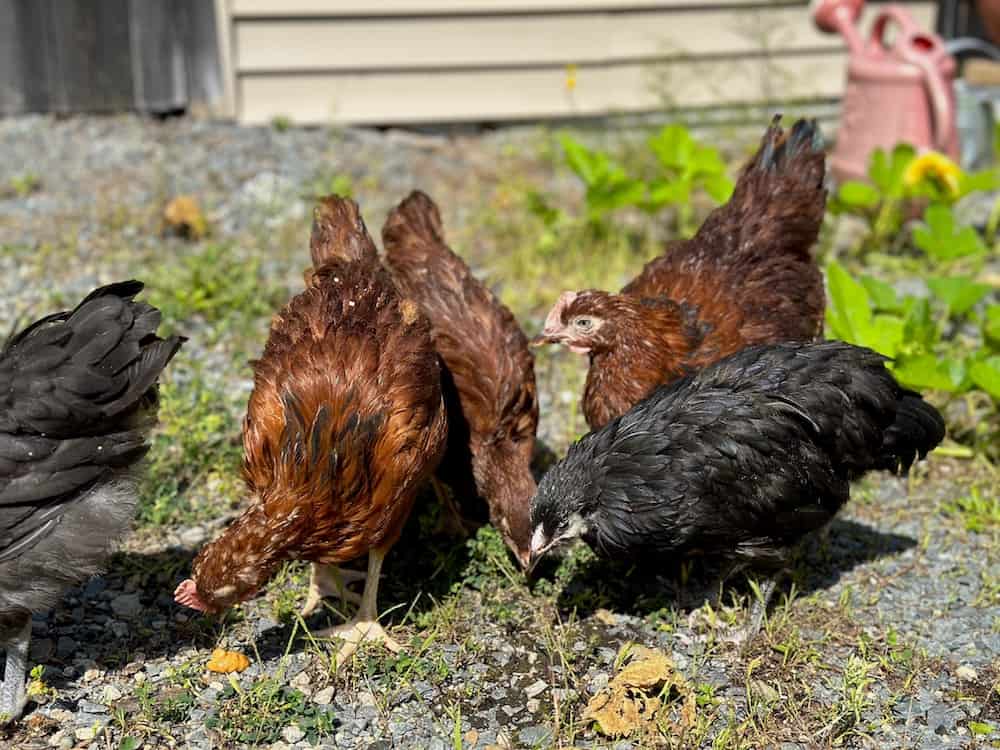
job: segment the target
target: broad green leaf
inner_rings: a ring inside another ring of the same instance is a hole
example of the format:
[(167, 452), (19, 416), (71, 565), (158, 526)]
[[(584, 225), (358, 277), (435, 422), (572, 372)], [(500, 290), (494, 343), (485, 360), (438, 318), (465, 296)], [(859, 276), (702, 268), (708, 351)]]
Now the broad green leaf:
[(974, 362), (969, 366), (969, 374), (971, 379), (977, 386), (985, 391), (994, 399), (1000, 401), (1000, 354)]
[(599, 152), (594, 152), (568, 135), (563, 135), (558, 138), (565, 152), (568, 167), (588, 186), (595, 183), (602, 172), (607, 170), (607, 159)]
[(732, 195), (734, 188), (734, 183), (725, 173), (706, 177), (703, 179), (702, 183), (709, 196), (717, 203), (721, 204), (727, 202)]
[(885, 311), (897, 312), (902, 310), (903, 306), (895, 290), (891, 285), (873, 277), (866, 275), (862, 275), (860, 280), (870, 296), (871, 301), (875, 309)]
[(917, 354), (927, 351), (932, 350), (939, 337), (939, 331), (938, 326), (932, 315), (930, 304), (926, 299), (920, 299), (912, 302), (905, 320), (903, 337), (904, 343), (904, 349), (913, 354)]
[(956, 382), (956, 376), (951, 362), (939, 360), (935, 355), (928, 353), (910, 357), (901, 358), (894, 363), (892, 368), (898, 380), (906, 387), (918, 390), (933, 389), (951, 392), (956, 390), (959, 386)]
[(916, 154), (915, 149), (907, 144), (899, 144), (888, 154), (882, 149), (875, 149), (870, 158), (868, 176), (883, 195), (896, 198), (902, 197), (904, 193), (903, 180), (903, 173)]
[(867, 345), (871, 332), (872, 313), (868, 293), (862, 285), (854, 280), (842, 266), (834, 261), (827, 265), (827, 282), (831, 304), (827, 310), (827, 320), (835, 337), (854, 344)]
[(890, 357), (895, 357), (904, 338), (904, 320), (896, 316), (880, 314), (873, 316), (871, 327), (864, 345), (880, 353)]
[(677, 178), (679, 179), (657, 181), (649, 185), (647, 202), (658, 209), (668, 205), (674, 206), (689, 203), (691, 196), (691, 185), (688, 179)]
[(678, 124), (672, 124), (666, 126), (648, 140), (648, 144), (654, 154), (663, 166), (669, 169), (682, 170), (690, 161), (695, 144), (687, 128)]
[(927, 283), (934, 295), (948, 306), (950, 315), (961, 315), (967, 312), (988, 294), (993, 288), (989, 285), (978, 283), (968, 277), (932, 277), (927, 279)]
[(922, 224), (914, 229), (913, 236), (914, 243), (934, 260), (945, 261), (967, 256), (985, 254), (987, 248), (978, 232), (972, 226), (956, 227), (952, 208), (941, 204), (931, 204), (925, 211)]
[(725, 173), (726, 166), (719, 151), (712, 147), (699, 144), (695, 144), (691, 154), (690, 163), (690, 170), (693, 174), (700, 175), (714, 175)]
[(995, 168), (991, 168), (975, 172), (963, 173), (959, 178), (959, 195), (963, 196), (973, 192), (992, 192), (1000, 189), (1000, 169)]
[(853, 209), (858, 208), (873, 208), (881, 202), (881, 196), (878, 190), (867, 183), (858, 181), (845, 181), (838, 190), (837, 198), (845, 207)]
[(639, 202), (644, 198), (646, 190), (643, 183), (628, 178), (622, 173), (616, 172), (609, 175), (607, 179), (592, 186), (588, 189), (586, 198), (588, 213), (591, 217), (598, 219), (611, 212), (628, 205), (633, 205)]

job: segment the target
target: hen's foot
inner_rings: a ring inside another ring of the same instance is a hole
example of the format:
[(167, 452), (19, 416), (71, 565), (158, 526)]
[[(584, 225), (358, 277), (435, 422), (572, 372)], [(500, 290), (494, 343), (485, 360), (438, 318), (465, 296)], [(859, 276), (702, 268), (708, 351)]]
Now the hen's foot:
[(347, 584), (355, 582), (366, 582), (367, 576), (366, 572), (313, 563), (312, 567), (308, 592), (305, 604), (300, 612), (301, 617), (306, 617), (316, 610), (323, 598), (330, 596), (339, 596), (344, 603), (360, 604), (362, 600), (361, 595), (347, 588)]
[(31, 621), (29, 617), (15, 636), (6, 642), (6, 659), (4, 679), (0, 686), (0, 725), (19, 719), (27, 702), (25, 679), (27, 668), (27, 660), (31, 631)]
[(383, 627), (377, 622), (369, 620), (357, 620), (323, 630), (314, 634), (320, 637), (342, 639), (344, 642), (335, 659), (335, 668), (339, 669), (351, 659), (363, 642), (376, 642), (380, 643), (391, 652), (398, 653), (402, 651), (403, 647), (386, 633)]

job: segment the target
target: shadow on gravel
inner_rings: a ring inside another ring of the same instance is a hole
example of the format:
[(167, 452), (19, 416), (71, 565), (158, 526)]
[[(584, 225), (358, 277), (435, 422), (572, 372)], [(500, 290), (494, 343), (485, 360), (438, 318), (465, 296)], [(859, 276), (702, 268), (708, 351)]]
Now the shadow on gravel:
[[(190, 569), (193, 551), (181, 549), (170, 549), (152, 554), (125, 552), (113, 554), (103, 576), (96, 577), (69, 593), (57, 607), (44, 618), (35, 618), (30, 663), (46, 665), (45, 682), (58, 689), (79, 678), (79, 672), (86, 669), (119, 670), (137, 659), (147, 663), (162, 657), (170, 659), (180, 650), (193, 645), (210, 646), (215, 638), (215, 622), (181, 609), (173, 601), (172, 593), (177, 581)], [(63, 672), (67, 667), (73, 667), (69, 675)]]
[[(687, 562), (664, 562), (657, 559), (624, 564), (588, 556), (579, 566), (560, 592), (557, 602), (562, 612), (576, 611), (578, 616), (585, 617), (600, 608), (642, 616), (667, 608), (688, 612), (701, 606), (717, 594), (720, 578), (727, 567), (719, 561), (692, 559)], [(859, 565), (900, 553), (915, 546), (917, 542), (912, 538), (878, 530), (851, 520), (835, 519), (830, 525), (828, 539), (815, 536), (808, 538), (793, 555), (790, 564), (799, 591), (804, 594), (832, 586), (846, 573)], [(747, 576), (766, 577), (769, 572), (749, 570), (729, 576), (723, 591), (722, 601), (729, 603), (733, 594), (743, 595), (749, 592)], [(541, 577), (549, 576), (558, 563), (550, 562), (540, 573)], [(787, 591), (789, 581), (785, 577), (778, 588)]]

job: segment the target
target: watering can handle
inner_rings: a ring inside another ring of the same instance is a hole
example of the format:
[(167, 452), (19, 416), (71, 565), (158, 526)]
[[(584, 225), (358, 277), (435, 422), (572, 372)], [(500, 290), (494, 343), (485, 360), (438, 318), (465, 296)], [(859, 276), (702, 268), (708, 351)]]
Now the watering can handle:
[(884, 38), (887, 27), (893, 22), (900, 27), (903, 36), (908, 36), (921, 30), (911, 15), (905, 8), (895, 5), (888, 5), (879, 12), (872, 24), (867, 46), (867, 51), (873, 54), (881, 52), (886, 49)]
[[(915, 50), (912, 43), (906, 45), (912, 51), (904, 59), (922, 70), (926, 87), (930, 97), (934, 131), (935, 149), (943, 153), (948, 153), (950, 145), (954, 139), (955, 115), (953, 102), (948, 93), (948, 85), (936, 59), (933, 55)], [(909, 34), (902, 42), (913, 42)], [(926, 39), (926, 34), (920, 34), (919, 39)]]
[(884, 35), (890, 20), (900, 26), (902, 32), (891, 50), (902, 61), (920, 68), (930, 98), (936, 150), (946, 153), (954, 138), (955, 116), (953, 101), (948, 92), (948, 84), (940, 67), (940, 62), (948, 56), (938, 38), (921, 30), (908, 11), (901, 6), (889, 5), (880, 12), (874, 21), (868, 43), (869, 52), (873, 53), (885, 51)]

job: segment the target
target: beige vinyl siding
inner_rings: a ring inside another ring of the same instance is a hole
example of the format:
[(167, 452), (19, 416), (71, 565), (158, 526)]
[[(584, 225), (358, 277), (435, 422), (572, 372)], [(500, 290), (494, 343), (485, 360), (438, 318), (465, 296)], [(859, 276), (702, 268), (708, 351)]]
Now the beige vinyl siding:
[(675, 0), (665, 2), (661, 0), (286, 0), (232, 0), (233, 16), (358, 16), (448, 14), (476, 14), (617, 11), (639, 8), (670, 8), (747, 5), (761, 6), (787, 4), (787, 0), (779, 0), (769, 3), (758, 0)]
[[(245, 123), (264, 123), (280, 115), (301, 123), (407, 123), (568, 117), (657, 110), (665, 106), (694, 107), (835, 99), (842, 93), (846, 59), (840, 39), (815, 30), (806, 3), (721, 3), (561, 0), (392, 0), (366, 4), (345, 0), (230, 0), (238, 118)], [(933, 25), (934, 2), (914, 2), (907, 5), (922, 25)], [(868, 3), (864, 28), (880, 5)]]

